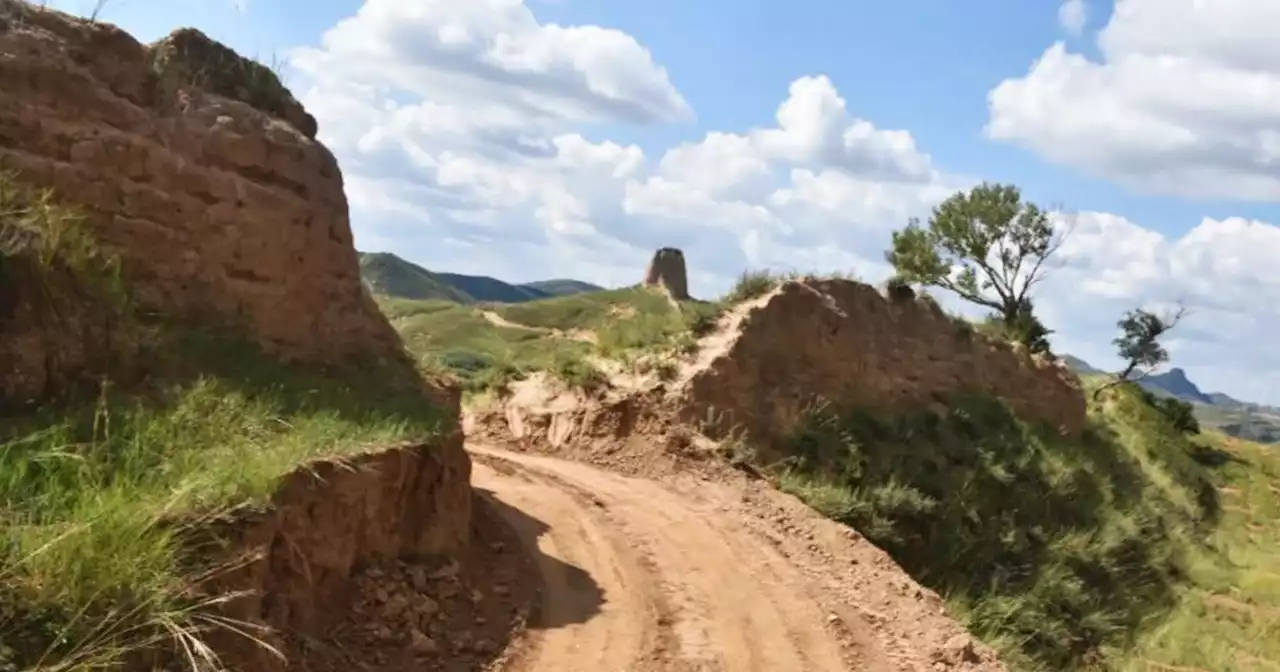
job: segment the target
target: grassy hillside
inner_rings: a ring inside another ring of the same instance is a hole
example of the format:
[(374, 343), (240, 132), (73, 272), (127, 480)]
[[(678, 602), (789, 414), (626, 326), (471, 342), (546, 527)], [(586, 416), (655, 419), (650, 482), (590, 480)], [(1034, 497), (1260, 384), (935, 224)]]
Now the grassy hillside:
[(512, 284), (488, 277), (429, 271), (390, 253), (360, 253), (361, 275), (374, 293), (399, 298), (425, 300), (443, 300), (466, 304), (486, 302), (514, 303), (532, 301), (584, 292), (599, 291), (600, 287), (576, 280), (556, 279), (524, 284)]
[[(589, 361), (590, 355), (602, 355), (620, 359), (690, 346), (696, 329), (706, 326), (719, 306), (690, 302), (675, 306), (662, 293), (642, 288), (599, 291), (515, 304), (480, 307), (441, 301), (416, 301), (381, 296), (379, 305), (405, 340), (406, 346), (430, 368), (443, 369), (462, 379), (471, 390), (484, 390), (539, 370), (551, 371), (575, 383), (590, 382), (599, 376)], [(518, 326), (504, 326), (505, 321)]]
[[(208, 618), (214, 606), (191, 589), (211, 572), (207, 558), (187, 555), (181, 541), (192, 525), (245, 503), (265, 501), (277, 478), (314, 457), (350, 454), (395, 441), (429, 439), (447, 420), (416, 392), (420, 378), (411, 367), (391, 368), (365, 363), (344, 376), (283, 365), (229, 332), (148, 321), (134, 335), (143, 338), (149, 379), (130, 388), (104, 379), (94, 393), (33, 407), (0, 399), (0, 670), (81, 670), (114, 668), (140, 649), (195, 636), (210, 627), (244, 626)], [(62, 292), (84, 309), (114, 310), (120, 327), (142, 321), (123, 300), (100, 307), (98, 289), (127, 292), (71, 212), (50, 200), (16, 202), (7, 182), (0, 185), (0, 274), (35, 257), (40, 295), (49, 302)], [(195, 659), (208, 653), (194, 648)]]
[(589, 292), (600, 291), (601, 287), (581, 281), (569, 279), (553, 279), (528, 283), (521, 286), (540, 293), (545, 297), (556, 297)]
[(919, 579), (942, 593), (979, 636), (998, 646), (1018, 669), (1229, 670), (1280, 668), (1280, 532), (1275, 515), (1280, 502), (1280, 460), (1263, 449), (1213, 436), (1185, 436), (1135, 388), (1118, 388), (1090, 407), (1091, 427), (1081, 439), (1070, 440), (1016, 419), (1000, 401), (981, 397), (952, 397), (944, 414), (927, 411), (897, 415), (819, 405), (791, 442), (792, 459), (783, 472), (783, 485), (831, 517), (858, 528)]
[(404, 261), (388, 253), (361, 253), (359, 259), (361, 276), (374, 293), (410, 299), (451, 301), (461, 303), (471, 303), (475, 300), (462, 291), (440, 279), (434, 274), (422, 268)]
[[(1203, 393), (1197, 385), (1188, 378), (1182, 369), (1174, 368), (1167, 372), (1146, 377), (1138, 383), (1145, 389), (1157, 395), (1170, 397), (1191, 403), (1197, 420), (1204, 426), (1233, 437), (1265, 444), (1280, 443), (1280, 410), (1262, 405), (1241, 401), (1220, 392)], [(1076, 357), (1065, 355), (1063, 359), (1071, 369), (1081, 375), (1091, 375), (1104, 373)]]

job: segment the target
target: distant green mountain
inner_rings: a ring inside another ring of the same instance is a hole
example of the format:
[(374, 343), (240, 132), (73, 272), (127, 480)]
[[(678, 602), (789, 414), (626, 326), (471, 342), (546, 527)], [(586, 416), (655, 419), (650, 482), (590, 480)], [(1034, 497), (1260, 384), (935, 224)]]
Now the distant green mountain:
[(1059, 357), (1067, 366), (1071, 370), (1080, 375), (1088, 375), (1102, 373), (1102, 371), (1093, 367), (1083, 360), (1067, 353)]
[[(1174, 397), (1192, 404), (1196, 416), (1203, 426), (1215, 428), (1231, 436), (1261, 443), (1280, 443), (1280, 409), (1260, 404), (1238, 400), (1224, 393), (1218, 392), (1205, 393), (1193, 382), (1182, 368), (1173, 368), (1164, 373), (1151, 375), (1139, 381), (1139, 385), (1157, 395)], [(1103, 373), (1080, 359), (1070, 355), (1063, 355), (1062, 359), (1072, 370), (1081, 375)]]
[[(1215, 405), (1214, 397), (1204, 393), (1192, 382), (1188, 378), (1184, 370), (1180, 368), (1173, 368), (1167, 372), (1148, 376), (1138, 383), (1150, 391), (1158, 394), (1163, 393), (1185, 401), (1209, 405)], [(1226, 394), (1219, 396), (1229, 398)]]
[(475, 302), (468, 295), (429, 271), (389, 253), (359, 253), (360, 270), (362, 278), (375, 293), (383, 294), (402, 298), (426, 300), (433, 299), (467, 303)]
[(589, 283), (570, 279), (553, 279), (528, 283), (521, 286), (541, 292), (549, 296), (563, 296), (596, 291), (600, 291), (602, 288)]
[(444, 300), (467, 304), (485, 302), (518, 303), (572, 294), (602, 290), (603, 288), (581, 281), (566, 279), (556, 279), (523, 284), (511, 284), (489, 277), (430, 271), (390, 253), (361, 253), (359, 255), (362, 278), (375, 293), (402, 298)]

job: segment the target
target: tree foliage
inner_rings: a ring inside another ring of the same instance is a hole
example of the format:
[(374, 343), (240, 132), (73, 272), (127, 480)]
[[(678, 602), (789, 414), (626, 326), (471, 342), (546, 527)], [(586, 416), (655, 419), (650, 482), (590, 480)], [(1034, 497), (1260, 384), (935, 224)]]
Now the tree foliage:
[(1177, 325), (1186, 314), (1186, 308), (1180, 305), (1172, 314), (1162, 315), (1143, 309), (1133, 309), (1125, 312), (1117, 324), (1122, 333), (1112, 341), (1117, 347), (1119, 356), (1125, 363), (1124, 368), (1116, 374), (1113, 382), (1099, 389), (1094, 395), (1100, 394), (1102, 390), (1113, 385), (1141, 380), (1169, 360), (1169, 354), (1160, 339)]
[(913, 218), (905, 228), (893, 234), (892, 247), (886, 256), (900, 278), (908, 282), (946, 289), (974, 304), (993, 309), (1006, 324), (1012, 326), (1030, 317), (1030, 289), (1041, 281), (1048, 269), (1046, 263), (1059, 249), (1062, 239), (1044, 210), (1032, 203), (1024, 202), (1017, 186), (983, 183), (969, 191), (956, 193), (935, 208), (926, 226)]

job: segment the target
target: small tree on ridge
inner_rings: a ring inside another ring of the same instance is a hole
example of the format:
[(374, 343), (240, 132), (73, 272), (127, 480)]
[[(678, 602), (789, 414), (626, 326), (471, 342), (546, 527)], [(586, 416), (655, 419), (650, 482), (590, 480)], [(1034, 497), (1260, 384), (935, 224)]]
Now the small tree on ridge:
[(885, 255), (903, 281), (945, 289), (974, 304), (990, 308), (1005, 325), (1025, 331), (1025, 325), (1034, 317), (1031, 313), (1030, 290), (1043, 279), (1048, 269), (1046, 263), (1060, 248), (1063, 238), (1055, 229), (1046, 212), (1033, 203), (1024, 202), (1017, 186), (984, 183), (967, 192), (959, 192), (935, 207), (926, 227), (913, 218), (904, 229), (893, 233), (892, 249)]
[(1094, 394), (1095, 399), (1106, 389), (1120, 384), (1139, 381), (1149, 375), (1157, 368), (1169, 360), (1169, 353), (1159, 340), (1186, 316), (1186, 308), (1180, 304), (1172, 314), (1160, 315), (1146, 309), (1133, 309), (1125, 312), (1117, 324), (1122, 334), (1113, 340), (1120, 357), (1125, 363), (1124, 368), (1116, 374), (1114, 380), (1096, 390)]

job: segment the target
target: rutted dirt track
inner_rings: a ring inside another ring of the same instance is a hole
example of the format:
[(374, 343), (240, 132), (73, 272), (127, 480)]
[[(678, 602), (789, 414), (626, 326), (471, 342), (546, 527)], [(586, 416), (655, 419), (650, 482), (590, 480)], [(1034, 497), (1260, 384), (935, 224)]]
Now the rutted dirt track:
[(617, 475), (578, 463), (472, 445), (474, 486), (493, 502), (538, 562), (543, 592), (529, 631), (502, 668), (513, 672), (712, 671), (739, 672), (881, 670), (1000, 669), (981, 646), (941, 613), (941, 601), (906, 578), (881, 552), (852, 532), (810, 518), (762, 491), (709, 482), (693, 476), (659, 482)]

